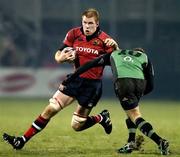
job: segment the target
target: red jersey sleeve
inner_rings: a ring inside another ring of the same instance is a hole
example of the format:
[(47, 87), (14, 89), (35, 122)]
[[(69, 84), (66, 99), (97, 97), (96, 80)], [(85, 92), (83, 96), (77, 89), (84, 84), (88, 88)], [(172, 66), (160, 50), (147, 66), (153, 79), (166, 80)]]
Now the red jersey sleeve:
[(66, 46), (72, 47), (75, 39), (74, 29), (70, 29), (72, 30), (69, 30), (65, 37), (64, 42), (63, 40), (63, 44), (68, 45)]

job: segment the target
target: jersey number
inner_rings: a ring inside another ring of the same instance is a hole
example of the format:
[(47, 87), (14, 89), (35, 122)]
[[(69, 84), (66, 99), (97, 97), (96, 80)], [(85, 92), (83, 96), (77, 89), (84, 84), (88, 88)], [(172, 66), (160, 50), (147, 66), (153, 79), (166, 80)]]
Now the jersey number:
[[(126, 56), (122, 59), (125, 61), (129, 62), (133, 62), (133, 60), (131, 56), (139, 57), (143, 54), (136, 52), (138, 51), (134, 51), (130, 50), (128, 52), (129, 56)], [(122, 50), (122, 51), (117, 54), (119, 55), (127, 55), (127, 50)]]

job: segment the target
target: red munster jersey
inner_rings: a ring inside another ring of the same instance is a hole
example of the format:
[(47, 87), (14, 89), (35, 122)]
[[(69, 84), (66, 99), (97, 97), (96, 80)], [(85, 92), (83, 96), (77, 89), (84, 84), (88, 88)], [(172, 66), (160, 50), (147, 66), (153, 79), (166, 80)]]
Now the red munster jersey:
[[(86, 36), (84, 35), (82, 27), (78, 27), (72, 29), (67, 33), (65, 38), (63, 42), (67, 46), (75, 48), (76, 52), (75, 68), (77, 68), (80, 66), (81, 66), (87, 62), (92, 60), (98, 57), (103, 54), (107, 53), (111, 53), (114, 49), (113, 47), (107, 47), (104, 42), (104, 41), (106, 38), (110, 38), (110, 36), (105, 33), (98, 28), (96, 32), (92, 35), (90, 36)], [(104, 67), (96, 67), (90, 69), (84, 73), (79, 76), (83, 78), (94, 79), (101, 79)]]

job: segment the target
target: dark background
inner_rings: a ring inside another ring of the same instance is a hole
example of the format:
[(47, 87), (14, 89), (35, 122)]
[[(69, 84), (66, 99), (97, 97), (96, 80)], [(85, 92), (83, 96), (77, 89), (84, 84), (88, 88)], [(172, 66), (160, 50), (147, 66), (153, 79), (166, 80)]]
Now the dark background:
[[(118, 41), (121, 48), (143, 47), (148, 53), (154, 65), (155, 73), (155, 90), (146, 98), (161, 99), (169, 99), (176, 100), (180, 99), (180, 0), (93, 0), (89, 1), (83, 0), (0, 0), (0, 64), (1, 68), (6, 67), (23, 67), (32, 68), (51, 67), (58, 68), (58, 66), (54, 60), (54, 54), (61, 42), (64, 38), (67, 31), (73, 27), (81, 25), (81, 13), (86, 9), (92, 7), (96, 8), (100, 13), (101, 17), (100, 22), (100, 27)], [(114, 96), (112, 90), (112, 80), (110, 70), (106, 67), (104, 81), (104, 96), (109, 97)], [(64, 69), (70, 65), (63, 65)]]

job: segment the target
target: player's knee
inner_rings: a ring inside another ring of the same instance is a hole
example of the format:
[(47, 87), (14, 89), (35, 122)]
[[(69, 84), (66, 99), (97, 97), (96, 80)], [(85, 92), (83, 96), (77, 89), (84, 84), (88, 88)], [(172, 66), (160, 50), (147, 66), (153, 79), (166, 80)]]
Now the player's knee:
[(73, 115), (72, 119), (71, 126), (75, 131), (81, 131), (83, 126), (84, 126), (85, 123), (87, 119), (88, 118), (80, 117), (77, 115)]
[(127, 113), (128, 117), (130, 117), (131, 121), (135, 123), (136, 119), (140, 118), (141, 117), (141, 113), (140, 113), (139, 109), (135, 108), (134, 109), (128, 110)]
[(58, 103), (54, 98), (51, 98), (49, 101), (49, 105), (47, 105), (43, 112), (40, 114), (46, 119), (51, 119), (55, 114), (56, 116), (56, 112), (57, 114), (59, 110), (60, 112), (61, 108)]
[(58, 99), (52, 98), (50, 99), (49, 100), (49, 106), (50, 112), (57, 112), (61, 110), (62, 109), (61, 104), (56, 100)]

